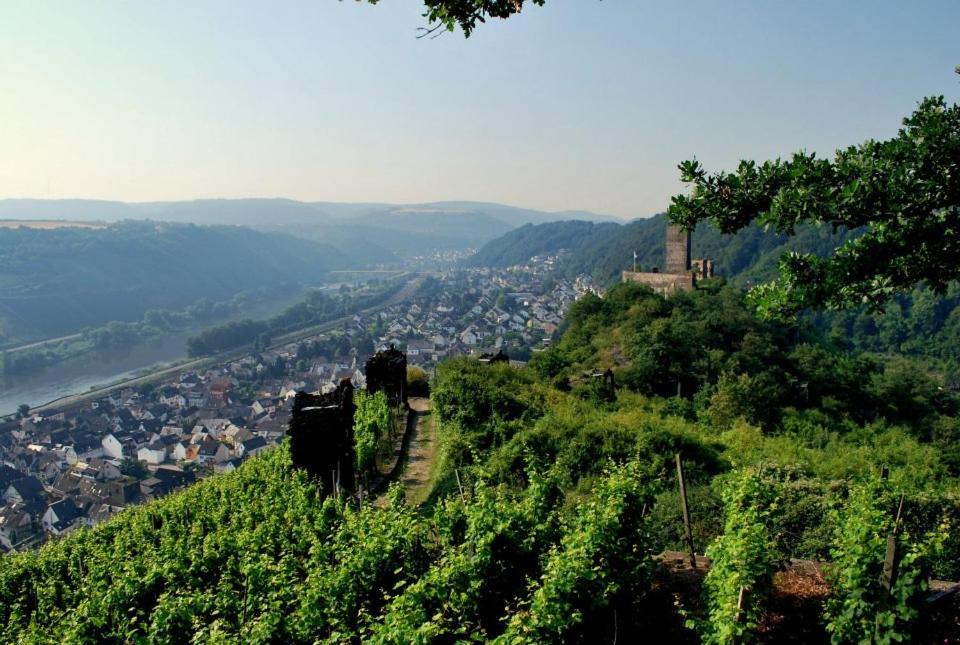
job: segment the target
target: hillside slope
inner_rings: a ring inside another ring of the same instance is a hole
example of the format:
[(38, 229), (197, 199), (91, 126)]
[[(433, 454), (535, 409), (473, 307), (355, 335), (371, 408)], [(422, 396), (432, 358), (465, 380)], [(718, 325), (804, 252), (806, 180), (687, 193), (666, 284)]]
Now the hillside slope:
[[(533, 256), (565, 249), (571, 251), (563, 266), (568, 273), (588, 273), (605, 284), (618, 280), (621, 271), (632, 268), (635, 250), (639, 268), (663, 266), (666, 220), (662, 213), (646, 219), (638, 219), (623, 225), (582, 222), (554, 222), (522, 227), (487, 243), (468, 261), (471, 266), (506, 266), (524, 261)], [(843, 231), (834, 234), (829, 228), (799, 227), (793, 237), (763, 231), (759, 226), (749, 227), (733, 235), (723, 235), (708, 225), (701, 225), (693, 234), (692, 257), (705, 257), (714, 259), (717, 274), (739, 283), (768, 279), (775, 272), (779, 256), (788, 251), (814, 252), (821, 255), (828, 253), (848, 238), (850, 233)]]
[(65, 334), (113, 320), (139, 320), (148, 308), (181, 308), (203, 297), (221, 301), (240, 291), (289, 284), (319, 281), (331, 269), (348, 267), (352, 260), (331, 246), (302, 240), (286, 235), (261, 233), (242, 227), (201, 227), (185, 224), (125, 222), (100, 229), (63, 228), (54, 230), (0, 229), (0, 339), (32, 339)]
[[(741, 290), (713, 281), (702, 289), (666, 299), (637, 284), (619, 284), (602, 299), (588, 294), (572, 307), (564, 337), (522, 369), (459, 357), (439, 365), (431, 396), (440, 447), (431, 491), (422, 510), (405, 503), (396, 487), (382, 506), (322, 498), (314, 482), (292, 468), (286, 444), (248, 461), (239, 468), (47, 545), (38, 552), (0, 558), (0, 639), (4, 642), (459, 642), (645, 642), (697, 643), (726, 619), (707, 610), (713, 602), (735, 607), (744, 576), (752, 576), (750, 634), (765, 611), (776, 561), (845, 557), (835, 538), (849, 521), (859, 522), (864, 536), (887, 535), (900, 493), (905, 494), (903, 543), (912, 556), (903, 560), (903, 598), (922, 603), (927, 588), (914, 582), (931, 573), (948, 580), (960, 575), (960, 535), (943, 533), (942, 550), (919, 551), (945, 515), (959, 520), (957, 448), (943, 430), (956, 429), (960, 401), (938, 389), (938, 380), (916, 363), (886, 363), (807, 342), (798, 330), (757, 320), (746, 307)], [(684, 459), (696, 550), (710, 546), (712, 583), (676, 595), (656, 553), (685, 547), (673, 466), (676, 453)], [(827, 642), (829, 614), (815, 602), (803, 621), (768, 621), (756, 642)], [(843, 562), (861, 580), (879, 586), (886, 540), (854, 540), (853, 560)], [(898, 628), (918, 642), (932, 642), (952, 624), (912, 625), (916, 616), (896, 607)], [(855, 480), (868, 482), (872, 514), (861, 519), (847, 500), (865, 498)], [(770, 503), (755, 514), (751, 497), (735, 496), (742, 483), (763, 491)], [(853, 589), (865, 613), (886, 609), (887, 603)], [(613, 388), (584, 371), (609, 366), (617, 377)], [(736, 534), (738, 517), (750, 520), (751, 534)], [(889, 466), (889, 479), (875, 475), (881, 465)]]
[(249, 198), (245, 199), (201, 199), (185, 201), (130, 203), (89, 200), (50, 200), (12, 199), (0, 200), (0, 219), (39, 219), (92, 220), (112, 222), (124, 219), (147, 219), (208, 225), (221, 224), (250, 226), (262, 230), (286, 232), (312, 240), (341, 244), (355, 261), (365, 264), (390, 264), (398, 261), (398, 256), (424, 255), (436, 250), (463, 250), (477, 247), (519, 226), (558, 220), (620, 221), (613, 217), (581, 211), (558, 212), (553, 213), (486, 202), (454, 201), (411, 204), (311, 202), (276, 198)]
[[(840, 311), (809, 312), (803, 316), (837, 344), (865, 351), (902, 354), (937, 359), (950, 387), (960, 389), (960, 285), (952, 284), (944, 295), (935, 295), (924, 284), (895, 297), (879, 312), (870, 312), (863, 307)], [(660, 214), (647, 219), (636, 220), (622, 226), (581, 221), (550, 223), (520, 227), (488, 243), (466, 261), (467, 266), (504, 267), (524, 262), (534, 255), (555, 253), (561, 249), (569, 250), (559, 268), (570, 276), (583, 273), (593, 276), (602, 284), (611, 285), (619, 281), (621, 271), (632, 268), (634, 250), (638, 256), (638, 267), (645, 269), (664, 264), (665, 218)], [(789, 236), (768, 232), (753, 224), (734, 235), (723, 235), (705, 223), (697, 228), (692, 239), (692, 257), (713, 258), (717, 275), (741, 287), (773, 279), (777, 274), (778, 260), (787, 252), (810, 252), (824, 257), (859, 232), (842, 230), (834, 234), (830, 227), (798, 226), (795, 235)]]
[(577, 250), (592, 244), (597, 240), (607, 241), (614, 232), (622, 230), (620, 226), (612, 223), (600, 224), (581, 220), (573, 220), (538, 224), (526, 224), (486, 244), (474, 255), (467, 260), (467, 265), (477, 267), (504, 267), (524, 263), (534, 256), (553, 254), (562, 249)]
[[(767, 280), (774, 276), (780, 256), (791, 251), (826, 255), (857, 232), (842, 230), (834, 233), (830, 227), (801, 226), (790, 236), (767, 231), (755, 224), (732, 235), (724, 235), (708, 224), (703, 224), (694, 231), (692, 238), (692, 258), (713, 258), (718, 275), (725, 277), (737, 284)], [(626, 225), (622, 235), (616, 237), (606, 249), (606, 258), (596, 263), (594, 271), (610, 277), (618, 277), (622, 269), (628, 268), (633, 246), (641, 246), (637, 251), (644, 250), (647, 256), (644, 266), (664, 266), (665, 216), (661, 214), (646, 220), (639, 220)], [(592, 265), (598, 256), (589, 248), (573, 260), (579, 263), (578, 269), (583, 270)]]

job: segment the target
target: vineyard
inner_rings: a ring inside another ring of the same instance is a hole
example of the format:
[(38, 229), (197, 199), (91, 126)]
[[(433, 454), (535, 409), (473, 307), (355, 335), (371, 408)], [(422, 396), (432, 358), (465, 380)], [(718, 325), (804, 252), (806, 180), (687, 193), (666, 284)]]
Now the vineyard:
[[(771, 642), (831, 643), (956, 642), (960, 629), (957, 595), (933, 599), (928, 579), (960, 579), (960, 508), (956, 473), (931, 444), (956, 418), (955, 402), (915, 373), (905, 396), (903, 374), (854, 355), (838, 354), (744, 314), (741, 296), (721, 289), (668, 299), (627, 284), (600, 300), (578, 301), (562, 340), (523, 369), (462, 358), (441, 365), (432, 384), (431, 403), (437, 446), (428, 489), (411, 505), (397, 483), (381, 498), (330, 494), (292, 464), (288, 443), (185, 490), (44, 546), (39, 552), (0, 559), (0, 642), (499, 643), (628, 642), (722, 643)], [(392, 421), (385, 395), (357, 393), (352, 447), (361, 486), (371, 483)], [(784, 588), (796, 558), (823, 564), (816, 595)], [(583, 367), (611, 361), (618, 387), (598, 386)], [(662, 552), (691, 550), (695, 549), (697, 569), (677, 569)], [(676, 374), (691, 398), (659, 395), (659, 389), (676, 389)], [(726, 369), (703, 369), (704, 356)], [(683, 333), (698, 340), (680, 344)]]
[[(706, 579), (703, 599), (677, 611), (658, 588), (664, 573), (655, 557), (660, 547), (651, 533), (653, 507), (664, 482), (651, 468), (635, 460), (605, 469), (589, 499), (577, 503), (565, 496), (555, 475), (531, 473), (528, 485), (518, 492), (481, 482), (423, 512), (404, 503), (402, 490), (395, 486), (385, 507), (353, 506), (331, 498), (321, 500), (317, 487), (290, 464), (285, 445), (250, 461), (237, 470), (49, 545), (37, 553), (12, 556), (0, 561), (0, 637), (5, 642), (360, 642), (404, 643), (473, 640), (507, 643), (568, 642), (682, 630), (680, 613), (697, 616), (687, 622), (708, 643), (746, 642), (756, 633), (780, 554), (769, 530), (768, 515), (775, 512), (779, 474), (741, 471), (727, 483), (725, 530), (708, 552), (715, 562)], [(925, 591), (931, 553), (942, 546), (943, 532), (901, 540), (907, 549), (893, 593), (885, 595), (879, 585), (884, 539), (874, 546), (865, 536), (892, 528), (881, 508), (891, 498), (878, 482), (856, 491), (830, 521), (836, 530), (834, 588), (823, 623), (838, 643), (858, 642), (867, 629), (877, 634), (874, 642), (891, 642), (907, 635)], [(751, 588), (749, 605), (738, 608), (738, 589)]]
[[(561, 495), (549, 478), (538, 478), (519, 495), (480, 484), (466, 496), (446, 500), (427, 516), (404, 504), (400, 488), (393, 488), (389, 506), (356, 508), (330, 498), (322, 501), (314, 484), (292, 467), (283, 446), (229, 474), (212, 478), (190, 489), (44, 547), (39, 553), (6, 557), (0, 566), (0, 636), (4, 642), (127, 642), (144, 638), (152, 642), (339, 642), (370, 639), (387, 643), (477, 636), (521, 639), (569, 635), (612, 608), (621, 608), (624, 621), (648, 581), (651, 559), (643, 528), (643, 506), (649, 503), (653, 485), (634, 463), (610, 470), (595, 497), (574, 520), (561, 512)], [(519, 603), (528, 619), (507, 621)]]

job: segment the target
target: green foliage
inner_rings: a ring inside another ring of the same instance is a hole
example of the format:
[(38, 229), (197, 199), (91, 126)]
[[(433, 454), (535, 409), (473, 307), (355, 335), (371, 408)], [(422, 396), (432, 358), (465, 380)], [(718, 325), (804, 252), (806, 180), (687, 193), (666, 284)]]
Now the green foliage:
[(502, 363), (482, 364), (473, 359), (463, 357), (448, 361), (438, 367), (431, 399), (439, 424), (451, 432), (457, 429), (460, 441), (456, 442), (448, 441), (447, 451), (451, 467), (472, 463), (474, 452), (487, 450), (502, 443), (526, 422), (539, 416), (541, 408), (540, 397), (536, 389), (529, 387), (533, 380), (528, 373), (514, 369)]
[(146, 479), (150, 474), (145, 464), (134, 458), (126, 457), (121, 461), (119, 469), (122, 474), (140, 480)]
[(342, 510), (334, 502), (321, 503), (316, 487), (301, 473), (291, 472), (287, 449), (276, 449), (248, 462), (233, 473), (211, 478), (157, 502), (120, 513), (117, 517), (90, 530), (81, 530), (36, 552), (0, 558), (0, 640), (7, 642), (124, 642), (146, 639), (163, 642), (205, 641), (217, 638), (253, 642), (289, 640), (291, 626), (283, 619), (299, 604), (305, 562), (313, 551), (324, 548)]
[(186, 346), (188, 355), (192, 358), (212, 354), (249, 343), (263, 334), (268, 333), (268, 324), (264, 321), (256, 321), (248, 319), (229, 323), (208, 329), (195, 336), (188, 338)]
[(371, 394), (359, 390), (355, 395), (354, 402), (356, 407), (353, 428), (356, 469), (366, 479), (375, 472), (377, 452), (382, 438), (389, 436), (392, 425), (392, 415), (386, 394), (382, 391)]
[[(241, 320), (210, 328), (187, 339), (187, 352), (192, 357), (207, 355), (253, 343), (260, 349), (267, 346), (273, 337), (336, 319), (349, 313), (373, 306), (392, 295), (403, 285), (404, 281), (394, 281), (390, 283), (369, 287), (359, 292), (344, 292), (335, 298), (317, 290), (311, 291), (304, 300), (265, 320)], [(357, 339), (358, 346), (364, 344), (366, 350), (371, 350), (372, 342), (369, 337)], [(339, 349), (338, 355), (349, 354), (350, 344), (349, 338), (341, 338), (347, 347)]]
[[(598, 501), (572, 506), (567, 517), (558, 481), (550, 475), (528, 474), (529, 484), (520, 492), (479, 482), (463, 495), (444, 500), (430, 517), (406, 505), (399, 485), (390, 489), (387, 505), (355, 508), (319, 495), (318, 487), (301, 472), (292, 469), (285, 445), (252, 459), (232, 473), (215, 476), (146, 506), (130, 509), (92, 529), (74, 533), (35, 552), (0, 558), (0, 640), (6, 642), (235, 642), (334, 643), (366, 641), (400, 643), (465, 639), (494, 639), (504, 631), (516, 606), (527, 603), (538, 616), (564, 605), (579, 612), (569, 626), (590, 625), (595, 611), (611, 605), (622, 609), (621, 620), (628, 621), (627, 605), (638, 607), (649, 582), (650, 562), (641, 513), (656, 488), (646, 471), (635, 462), (613, 469), (598, 481)], [(601, 567), (598, 574), (582, 577), (580, 571)]]
[(381, 510), (366, 506), (359, 510), (344, 508), (340, 524), (327, 543), (312, 550), (306, 566), (308, 572), (297, 607), (288, 621), (294, 627), (292, 636), (295, 642), (320, 642), (335, 643), (350, 642), (369, 632), (389, 601), (392, 592), (412, 583), (423, 574), (434, 552), (427, 526), (411, 508), (404, 504), (399, 486), (391, 490), (389, 506)]
[(830, 521), (834, 528), (830, 582), (832, 593), (824, 610), (832, 643), (874, 643), (883, 644), (909, 641), (927, 585), (932, 558), (942, 549), (946, 534), (946, 525), (940, 524), (915, 538), (909, 532), (900, 532), (896, 539), (899, 558), (898, 574), (888, 594), (882, 583), (888, 536), (894, 534), (898, 503), (892, 484), (875, 476), (851, 488), (847, 500), (830, 514)]
[(764, 612), (780, 557), (770, 529), (772, 515), (778, 511), (780, 496), (780, 483), (753, 470), (745, 470), (734, 474), (724, 486), (722, 496), (724, 507), (724, 531), (705, 552), (711, 561), (711, 568), (704, 582), (704, 594), (707, 615), (704, 620), (695, 623), (704, 643), (727, 644), (749, 642), (755, 638), (755, 631)]
[(426, 372), (422, 368), (415, 366), (409, 366), (407, 369), (407, 392), (410, 397), (425, 397), (429, 396), (430, 392), (429, 378)]
[[(442, 27), (448, 31), (453, 31), (457, 25), (461, 28), (465, 37), (469, 37), (478, 22), (485, 23), (487, 18), (507, 18), (521, 11), (525, 0), (423, 0), (427, 11), (423, 14), (434, 27), (430, 29), (424, 29), (426, 34)], [(529, 4), (542, 6), (545, 0), (529, 0)], [(379, 0), (367, 0), (375, 5)]]
[(560, 535), (557, 511), (559, 497), (555, 483), (548, 477), (533, 475), (528, 486), (519, 497), (481, 484), (465, 502), (453, 497), (436, 509), (434, 520), (442, 547), (442, 553), (420, 579), (402, 590), (387, 609), (382, 622), (374, 628), (373, 642), (407, 643), (489, 639), (500, 633), (509, 614), (504, 614), (522, 598), (529, 579), (538, 575), (543, 556)]
[(532, 596), (511, 618), (508, 627), (498, 642), (513, 643), (581, 641), (587, 638), (598, 638), (610, 621), (605, 618), (613, 614), (613, 622), (622, 620), (629, 625), (637, 620), (652, 581), (653, 556), (645, 515), (656, 488), (648, 473), (635, 461), (609, 471), (597, 486), (592, 499), (579, 509), (559, 546), (550, 551), (540, 581), (533, 587)]
[(733, 233), (754, 221), (789, 235), (802, 223), (848, 229), (866, 228), (862, 235), (841, 245), (828, 259), (807, 253), (788, 253), (781, 258), (779, 279), (751, 290), (751, 301), (762, 315), (772, 317), (791, 316), (810, 305), (838, 308), (867, 304), (877, 308), (897, 292), (911, 289), (921, 280), (938, 293), (944, 293), (949, 282), (959, 277), (953, 251), (960, 239), (960, 105), (949, 105), (942, 98), (925, 98), (906, 120), (897, 137), (883, 142), (870, 141), (838, 151), (832, 161), (804, 152), (795, 153), (789, 161), (741, 162), (736, 172), (708, 175), (696, 160), (680, 163), (681, 179), (695, 188), (691, 196), (674, 196), (669, 212), (670, 220), (691, 229), (700, 221), (710, 221), (725, 233)]
[(625, 283), (613, 287), (603, 299), (587, 295), (570, 308), (564, 337), (530, 363), (539, 377), (560, 386), (565, 381), (577, 382), (586, 370), (613, 368), (618, 384), (646, 395), (673, 397), (678, 392), (691, 400), (698, 417), (716, 430), (729, 430), (740, 418), (767, 431), (782, 430), (799, 417), (816, 418), (826, 432), (845, 434), (855, 427), (880, 420), (902, 426), (920, 440), (927, 441), (938, 431), (948, 452), (952, 426), (943, 419), (957, 416), (958, 399), (948, 388), (946, 374), (927, 362), (861, 354), (828, 343), (808, 328), (759, 320), (747, 307), (741, 290), (719, 284), (665, 298), (637, 284)]

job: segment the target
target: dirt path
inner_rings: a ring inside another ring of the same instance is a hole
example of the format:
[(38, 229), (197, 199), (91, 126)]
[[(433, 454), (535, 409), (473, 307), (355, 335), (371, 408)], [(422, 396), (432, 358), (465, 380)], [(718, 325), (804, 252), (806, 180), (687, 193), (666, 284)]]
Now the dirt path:
[(437, 445), (435, 424), (433, 416), (430, 412), (430, 401), (426, 398), (411, 398), (410, 403), (411, 409), (415, 411), (417, 415), (416, 427), (410, 443), (404, 468), (400, 480), (405, 490), (408, 501), (416, 506), (426, 500), (429, 495), (432, 486), (433, 464)]

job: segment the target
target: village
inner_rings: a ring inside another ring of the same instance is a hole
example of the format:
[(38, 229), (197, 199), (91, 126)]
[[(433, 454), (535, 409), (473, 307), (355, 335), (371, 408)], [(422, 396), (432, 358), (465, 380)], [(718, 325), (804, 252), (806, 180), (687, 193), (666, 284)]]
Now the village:
[(103, 521), (123, 509), (154, 500), (208, 476), (236, 469), (243, 461), (281, 442), (286, 434), (293, 398), (298, 391), (328, 392), (346, 378), (358, 389), (366, 385), (363, 364), (375, 351), (392, 346), (406, 353), (408, 365), (428, 379), (437, 363), (457, 355), (506, 358), (518, 366), (549, 344), (569, 306), (583, 294), (600, 291), (587, 275), (568, 280), (555, 272), (557, 256), (531, 258), (527, 263), (503, 269), (459, 269), (428, 275), (410, 299), (352, 318), (338, 329), (258, 352), (203, 370), (185, 371), (160, 382), (119, 388), (100, 398), (69, 409), (26, 415), (0, 423), (0, 553), (31, 550), (54, 538)]

